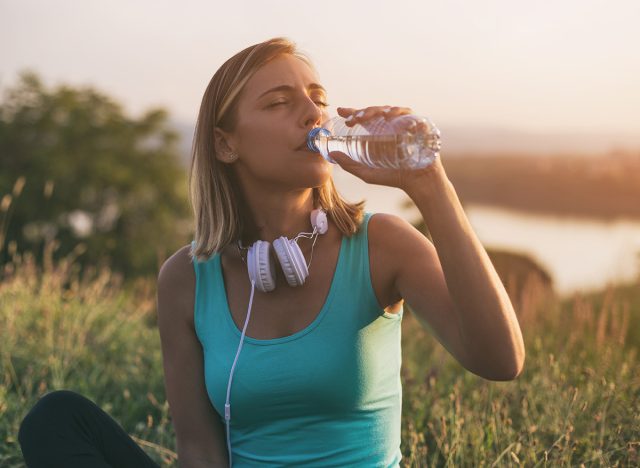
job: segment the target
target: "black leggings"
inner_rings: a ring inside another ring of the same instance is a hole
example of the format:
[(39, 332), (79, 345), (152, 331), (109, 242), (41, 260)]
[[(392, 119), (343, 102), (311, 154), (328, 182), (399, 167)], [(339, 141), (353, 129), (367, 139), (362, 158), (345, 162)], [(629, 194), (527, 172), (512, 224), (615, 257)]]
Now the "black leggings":
[(42, 397), (27, 414), (21, 424), (18, 438), (27, 467), (64, 467), (68, 468), (83, 467), (130, 467), (141, 468), (158, 466), (111, 417), (90, 400), (79, 394), (68, 390), (58, 390), (50, 393)]

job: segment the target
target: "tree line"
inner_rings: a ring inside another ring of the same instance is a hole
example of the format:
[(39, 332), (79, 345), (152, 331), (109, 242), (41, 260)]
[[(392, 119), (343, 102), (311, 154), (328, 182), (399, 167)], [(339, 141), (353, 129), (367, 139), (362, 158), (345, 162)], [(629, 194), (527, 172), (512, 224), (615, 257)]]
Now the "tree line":
[(178, 134), (169, 125), (167, 111), (161, 108), (148, 109), (139, 119), (129, 116), (118, 102), (93, 87), (46, 86), (35, 72), (28, 70), (20, 73), (18, 83), (4, 90), (0, 106), (0, 265), (7, 263), (13, 254), (29, 251), (40, 261), (45, 243), (56, 242), (55, 256), (60, 257), (80, 252), (76, 260), (83, 269), (88, 265), (105, 265), (127, 277), (155, 274), (165, 258), (193, 237), (187, 191), (187, 173), (180, 162)]

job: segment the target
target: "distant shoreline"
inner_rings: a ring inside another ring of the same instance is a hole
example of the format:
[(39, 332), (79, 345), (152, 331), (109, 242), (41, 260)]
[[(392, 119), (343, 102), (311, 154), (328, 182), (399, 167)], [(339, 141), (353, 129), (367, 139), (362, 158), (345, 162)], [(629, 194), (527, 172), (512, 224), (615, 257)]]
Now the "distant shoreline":
[(635, 220), (640, 219), (640, 157), (635, 155), (621, 155), (585, 157), (576, 156), (554, 157), (550, 156), (492, 157), (452, 157), (443, 162), (448, 175), (455, 187), (463, 203), (487, 205), (512, 209), (532, 213), (604, 220), (625, 219)]

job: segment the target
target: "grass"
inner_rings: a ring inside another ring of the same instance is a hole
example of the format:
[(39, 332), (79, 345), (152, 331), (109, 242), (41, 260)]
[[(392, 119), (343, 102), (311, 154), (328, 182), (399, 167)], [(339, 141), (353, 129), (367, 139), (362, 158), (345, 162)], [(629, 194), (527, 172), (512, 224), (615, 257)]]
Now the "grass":
[[(518, 305), (518, 314), (527, 347), (526, 367), (518, 379), (511, 382), (488, 382), (464, 370), (408, 312), (403, 319), (403, 407), (402, 448), (405, 466), (420, 467), (445, 466), (637, 466), (640, 462), (640, 375), (638, 368), (640, 304), (639, 284), (561, 300), (546, 294), (545, 289), (533, 288)], [(47, 245), (44, 268), (37, 268), (32, 256), (12, 254), (13, 261), (5, 265), (0, 280), (0, 467), (24, 466), (16, 436), (21, 419), (40, 396), (54, 389), (71, 389), (84, 394), (110, 413), (161, 466), (176, 466), (174, 436), (164, 392), (159, 338), (155, 325), (155, 277), (127, 284), (107, 269), (88, 271), (80, 276), (71, 255), (56, 263), (50, 261), (56, 242)]]
[[(640, 461), (640, 379), (637, 361), (638, 342), (629, 342), (628, 316), (640, 316), (640, 302), (630, 303), (614, 288), (601, 295), (554, 302), (536, 310), (521, 311), (520, 320), (527, 348), (526, 368), (517, 380), (510, 382), (489, 382), (463, 371), (411, 318), (405, 322), (404, 355), (407, 360), (403, 374), (405, 389), (403, 437), (403, 452), (410, 466), (637, 466)], [(603, 307), (596, 306), (603, 295), (609, 298)]]
[[(160, 463), (174, 459), (172, 453), (159, 447), (172, 448), (173, 436), (163, 386), (159, 337), (155, 325), (155, 286), (150, 279), (126, 285), (107, 269), (89, 271), (80, 278), (71, 256), (56, 264), (48, 262), (40, 272), (31, 256), (14, 256), (14, 261), (6, 265), (0, 288), (0, 359), (2, 366), (0, 386), (0, 466), (23, 466), (16, 438), (20, 420), (40, 396), (54, 389), (72, 389), (90, 398), (119, 421), (126, 430), (137, 437)], [(56, 244), (49, 244), (49, 250), (53, 250)], [(52, 258), (49, 251), (44, 257)]]

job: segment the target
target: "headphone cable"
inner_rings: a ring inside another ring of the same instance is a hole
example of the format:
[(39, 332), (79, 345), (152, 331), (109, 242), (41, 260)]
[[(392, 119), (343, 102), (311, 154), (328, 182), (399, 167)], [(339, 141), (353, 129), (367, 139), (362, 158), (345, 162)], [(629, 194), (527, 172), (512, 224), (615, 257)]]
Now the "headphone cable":
[(240, 342), (231, 370), (227, 390), (225, 406), (225, 417), (227, 432), (227, 444), (229, 455), (229, 466), (232, 467), (232, 457), (230, 437), (230, 422), (231, 417), (230, 402), (230, 391), (235, 368), (243, 343), (251, 312), (255, 288), (255, 283), (252, 279), (251, 283), (252, 287), (248, 310), (241, 337)]

